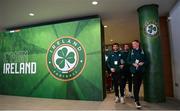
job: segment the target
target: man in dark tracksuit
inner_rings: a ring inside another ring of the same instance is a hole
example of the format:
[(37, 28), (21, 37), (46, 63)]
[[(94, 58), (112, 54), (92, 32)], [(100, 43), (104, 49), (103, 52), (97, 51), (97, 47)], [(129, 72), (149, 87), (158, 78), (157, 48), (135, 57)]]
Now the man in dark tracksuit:
[(142, 82), (142, 78), (145, 71), (146, 58), (145, 57), (144, 51), (140, 48), (140, 44), (138, 40), (134, 40), (132, 43), (132, 45), (133, 49), (131, 51), (128, 56), (128, 62), (130, 65), (130, 70), (133, 75), (133, 85), (135, 104), (137, 108), (141, 108), (141, 106), (139, 102), (139, 95), (140, 87)]
[[(107, 63), (109, 68), (110, 68), (112, 75), (112, 76), (114, 83), (114, 87), (116, 99), (115, 100), (116, 103), (119, 102), (119, 93), (118, 86), (118, 82), (121, 78), (122, 68), (123, 70), (124, 65), (124, 61), (122, 57), (122, 53), (119, 50), (119, 45), (120, 44), (116, 43), (112, 45), (112, 51), (110, 55), (108, 56)], [(120, 90), (121, 94), (121, 103), (124, 103), (124, 83), (123, 85), (122, 80), (120, 84), (121, 88)]]
[(130, 71), (130, 66), (127, 62), (127, 58), (130, 50), (129, 47), (129, 45), (128, 44), (124, 44), (124, 49), (123, 54), (125, 62), (124, 71), (125, 76), (126, 80), (126, 83), (128, 80), (128, 86), (129, 94), (128, 92), (129, 97), (133, 97), (132, 92), (132, 75)]

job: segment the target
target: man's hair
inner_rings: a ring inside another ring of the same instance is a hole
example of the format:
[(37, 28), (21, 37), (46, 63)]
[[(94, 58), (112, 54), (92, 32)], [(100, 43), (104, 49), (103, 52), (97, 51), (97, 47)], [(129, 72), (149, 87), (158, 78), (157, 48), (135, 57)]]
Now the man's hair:
[(133, 42), (141, 43), (139, 41), (139, 40), (134, 40)]
[(126, 45), (129, 46), (129, 44), (123, 44), (124, 47)]
[(112, 44), (112, 46), (117, 45), (119, 48), (119, 43), (116, 43)]

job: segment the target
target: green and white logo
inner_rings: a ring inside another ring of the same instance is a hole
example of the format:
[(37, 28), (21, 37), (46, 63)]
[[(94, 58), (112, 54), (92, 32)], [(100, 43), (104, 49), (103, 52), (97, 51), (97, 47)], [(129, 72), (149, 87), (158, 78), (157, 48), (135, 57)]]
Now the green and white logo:
[(47, 67), (49, 71), (52, 76), (59, 80), (65, 81), (69, 81), (74, 79), (78, 77), (81, 73), (83, 70), (86, 63), (86, 55), (85, 50), (82, 44), (76, 39), (72, 37), (61, 37), (63, 38), (59, 38), (52, 43), (47, 52), (46, 63), (47, 63)]
[(157, 36), (159, 34), (159, 30), (158, 26), (156, 22), (149, 22), (145, 24), (145, 26), (144, 30), (147, 35), (151, 37)]

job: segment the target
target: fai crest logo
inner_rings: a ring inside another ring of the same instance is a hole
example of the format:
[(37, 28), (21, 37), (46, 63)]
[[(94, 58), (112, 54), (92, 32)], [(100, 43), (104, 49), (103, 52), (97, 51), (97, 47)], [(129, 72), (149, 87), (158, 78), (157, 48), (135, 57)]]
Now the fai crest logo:
[(86, 63), (86, 55), (85, 50), (82, 44), (76, 39), (72, 37), (61, 37), (63, 38), (59, 38), (52, 43), (47, 52), (46, 61), (47, 66), (48, 70), (52, 76), (59, 80), (65, 81), (69, 81), (74, 79), (78, 77), (81, 73), (83, 70)]
[(144, 28), (145, 34), (151, 37), (157, 36), (159, 33), (159, 28), (156, 22), (149, 22), (147, 23), (146, 23)]

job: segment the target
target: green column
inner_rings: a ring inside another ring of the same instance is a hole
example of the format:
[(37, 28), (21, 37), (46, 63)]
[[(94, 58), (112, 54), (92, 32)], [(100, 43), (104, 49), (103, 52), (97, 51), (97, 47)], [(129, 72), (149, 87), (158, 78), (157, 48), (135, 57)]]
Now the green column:
[(159, 24), (158, 5), (153, 4), (149, 5), (145, 5), (139, 8), (138, 9), (139, 17), (140, 35), (141, 44), (144, 50), (148, 60), (148, 65), (146, 74), (144, 76), (144, 97), (145, 101), (152, 102), (164, 102), (165, 100), (164, 82), (163, 71), (162, 54), (161, 49), (159, 25)]

